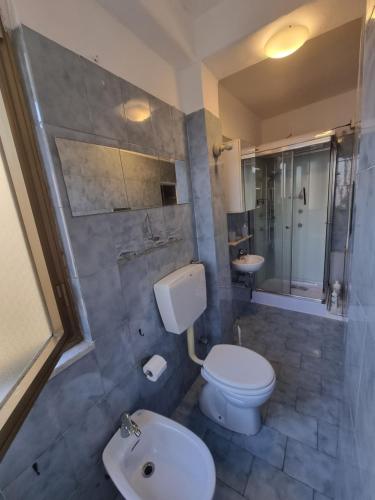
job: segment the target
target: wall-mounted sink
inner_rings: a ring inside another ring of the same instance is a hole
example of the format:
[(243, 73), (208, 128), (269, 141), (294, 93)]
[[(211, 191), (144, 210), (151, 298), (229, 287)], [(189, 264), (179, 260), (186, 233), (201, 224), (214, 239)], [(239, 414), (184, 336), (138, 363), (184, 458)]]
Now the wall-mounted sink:
[(232, 261), (233, 267), (238, 271), (247, 273), (254, 272), (258, 271), (263, 265), (265, 260), (264, 257), (257, 255), (242, 255), (242, 256)]
[(214, 463), (210, 452), (202, 440), (185, 427), (161, 415), (145, 410), (138, 410), (131, 417), (141, 430), (141, 436), (132, 435), (122, 439), (120, 429), (110, 440), (103, 452), (103, 461), (108, 473), (119, 491), (128, 500), (190, 500), (194, 499), (205, 500), (212, 500), (214, 494), (216, 478)]

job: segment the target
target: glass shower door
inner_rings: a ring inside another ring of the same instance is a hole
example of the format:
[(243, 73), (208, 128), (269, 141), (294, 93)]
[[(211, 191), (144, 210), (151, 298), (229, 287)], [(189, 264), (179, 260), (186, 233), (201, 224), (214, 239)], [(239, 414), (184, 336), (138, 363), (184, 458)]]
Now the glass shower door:
[(291, 276), (292, 227), (293, 205), (293, 157), (291, 152), (284, 152), (273, 155), (268, 155), (257, 159), (257, 211), (255, 219), (255, 241), (256, 253), (265, 257), (265, 264), (260, 272), (256, 276), (256, 285), (259, 290), (275, 293), (290, 294)]
[(323, 298), (323, 283), (325, 252), (326, 224), (328, 196), (330, 148), (326, 147), (318, 150), (304, 149), (294, 153), (293, 205), (293, 228), (292, 249), (291, 294), (318, 299)]

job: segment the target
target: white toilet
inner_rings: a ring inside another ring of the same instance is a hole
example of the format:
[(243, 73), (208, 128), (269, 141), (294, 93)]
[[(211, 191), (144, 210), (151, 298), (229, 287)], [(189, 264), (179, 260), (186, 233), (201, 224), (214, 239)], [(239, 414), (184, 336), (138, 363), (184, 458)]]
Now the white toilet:
[(256, 434), (261, 428), (260, 406), (271, 396), (276, 380), (274, 371), (270, 363), (263, 357), (247, 348), (233, 345), (217, 345), (212, 348), (205, 360), (199, 359), (195, 353), (193, 324), (206, 309), (207, 301), (205, 275), (203, 264), (190, 264), (168, 275), (154, 285), (154, 290), (159, 310), (166, 330), (172, 333), (180, 334), (188, 330), (188, 345), (189, 355), (193, 361), (202, 366), (201, 371), (202, 377), (208, 382), (203, 388), (199, 400), (200, 408), (205, 415), (224, 427), (233, 431), (249, 435)]

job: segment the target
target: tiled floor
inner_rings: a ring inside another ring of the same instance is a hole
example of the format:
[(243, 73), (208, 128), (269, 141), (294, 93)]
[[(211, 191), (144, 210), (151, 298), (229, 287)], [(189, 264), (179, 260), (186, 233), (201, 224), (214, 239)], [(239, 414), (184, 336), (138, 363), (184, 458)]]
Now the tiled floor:
[(343, 322), (257, 305), (251, 305), (239, 320), (242, 330), (242, 344), (260, 353), (272, 362), (277, 376), (277, 386), (270, 400), (263, 409), (264, 425), (258, 435), (249, 437), (228, 431), (203, 416), (197, 404), (200, 388), (204, 381), (199, 377), (175, 412), (173, 418), (190, 428), (204, 440), (212, 452), (216, 464), (217, 482), (215, 500), (240, 500), (244, 498), (252, 500), (325, 500), (333, 498), (337, 446), (339, 409), (342, 389), (343, 337)]

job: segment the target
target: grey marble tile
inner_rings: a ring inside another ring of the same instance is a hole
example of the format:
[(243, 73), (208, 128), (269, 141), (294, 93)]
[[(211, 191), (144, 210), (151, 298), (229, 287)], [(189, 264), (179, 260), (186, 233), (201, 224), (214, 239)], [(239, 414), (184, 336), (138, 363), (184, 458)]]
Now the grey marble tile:
[(60, 429), (63, 431), (72, 425), (78, 422), (84, 422), (89, 409), (99, 402), (104, 395), (104, 391), (101, 377), (94, 353), (90, 353), (54, 377), (49, 383), (51, 394), (52, 402), (60, 424)]
[(112, 240), (115, 248), (117, 258), (122, 252), (143, 252), (145, 248), (143, 230), (143, 225), (145, 216), (145, 212), (141, 209), (136, 211), (129, 211), (110, 214), (107, 218), (110, 229), (111, 235), (110, 239)]
[(338, 424), (339, 418), (340, 402), (332, 397), (330, 396), (325, 396), (316, 393), (303, 390), (298, 390), (297, 397), (296, 409), (303, 414), (312, 416), (332, 424)]
[(176, 190), (177, 202), (178, 204), (191, 203), (192, 201), (192, 194), (190, 170), (189, 168), (188, 160), (175, 160), (176, 183), (177, 181)]
[(337, 363), (342, 365), (344, 362), (344, 347), (342, 346), (328, 346), (324, 348), (323, 349), (323, 355), (322, 357), (327, 360), (333, 361)]
[(264, 425), (263, 425), (258, 434), (253, 436), (247, 436), (236, 433), (233, 436), (233, 443), (247, 450), (253, 455), (266, 461), (270, 464), (280, 469), (283, 467), (285, 453), (286, 441), (287, 441), (286, 436), (280, 433), (276, 430)]
[(78, 420), (76, 424), (68, 428), (63, 435), (64, 440), (66, 444), (69, 456), (69, 461), (73, 467), (75, 476), (79, 478), (87, 476), (100, 458), (103, 450), (117, 428), (113, 425), (107, 401), (102, 401), (96, 405), (91, 407), (86, 413), (84, 419)]
[(55, 406), (53, 402), (53, 390), (48, 383), (40, 395), (22, 426), (7, 452), (1, 463), (0, 470), (0, 488), (4, 488), (18, 476), (40, 456), (57, 438), (60, 432), (60, 427)]
[(112, 389), (110, 393), (105, 397), (108, 404), (111, 417), (116, 428), (120, 423), (120, 418), (123, 412), (131, 413), (140, 408), (140, 402), (141, 382), (144, 376), (140, 367), (127, 367), (123, 369), (124, 374), (123, 381)]
[(300, 387), (310, 391), (319, 392), (321, 391), (321, 377), (319, 373), (312, 371), (283, 366), (280, 370), (278, 379), (288, 384), (295, 387)]
[(292, 477), (308, 485), (319, 492), (324, 494), (333, 499), (334, 491), (334, 485), (336, 462), (333, 458), (312, 448), (290, 438), (287, 444), (284, 471)]
[[(100, 459), (91, 469), (88, 475), (79, 481), (79, 487), (69, 500), (116, 500), (118, 492), (107, 473), (104, 467), (102, 460)], [(120, 496), (121, 500), (124, 497)]]
[(263, 342), (259, 340), (257, 340), (249, 339), (245, 337), (246, 338), (242, 338), (242, 342), (241, 345), (250, 349), (254, 351), (263, 356), (265, 356), (267, 349), (267, 345)]
[(90, 113), (93, 127), (93, 132), (98, 135), (117, 139), (127, 141), (125, 126), (125, 120), (122, 97), (121, 86), (121, 79), (113, 74), (105, 70), (93, 62), (83, 59), (82, 61), (87, 98)]
[(183, 396), (184, 390), (184, 386), (181, 374), (175, 372), (174, 374), (168, 374), (166, 370), (156, 383), (151, 382), (144, 377), (141, 381), (141, 388), (140, 393), (141, 397), (140, 404), (142, 408), (148, 409), (169, 417), (173, 412)]
[(172, 106), (171, 111), (173, 126), (173, 131), (174, 148), (175, 158), (181, 160), (186, 159), (187, 153), (187, 136), (185, 124), (185, 114)]
[(216, 487), (214, 496), (214, 500), (239, 500), (243, 499), (243, 496), (238, 493), (234, 490), (223, 483), (219, 480), (218, 480), (216, 484)]
[(374, 388), (375, 374), (374, 362), (375, 350), (375, 330), (367, 332), (366, 336), (360, 382), (358, 400), (358, 407), (355, 421), (357, 448), (358, 446), (358, 458), (361, 469), (366, 470), (373, 471), (374, 461), (374, 457), (375, 435), (372, 416), (375, 408), (375, 392)]
[(146, 247), (155, 246), (155, 238), (158, 240), (164, 240), (167, 236), (167, 230), (164, 215), (164, 209), (160, 207), (147, 210), (144, 221), (143, 225), (145, 242), (146, 242)]
[(189, 152), (190, 162), (197, 165), (201, 161), (207, 161), (208, 151), (207, 141), (206, 136), (206, 127), (203, 110), (199, 110), (186, 116), (186, 120), (187, 132), (189, 147)]
[(328, 500), (330, 499), (326, 496), (316, 491), (314, 493), (314, 500)]
[(226, 484), (238, 492), (242, 494), (246, 485), (253, 459), (253, 455), (243, 448), (241, 448), (215, 433), (208, 430), (204, 436), (204, 440), (213, 455), (215, 463), (217, 477)]
[(283, 472), (271, 466), (262, 460), (256, 459), (253, 465), (251, 474), (245, 492), (245, 497), (249, 499), (264, 500), (313, 500), (313, 490), (308, 486), (292, 478)]
[(278, 362), (284, 366), (290, 366), (294, 367), (299, 368), (301, 364), (301, 354), (297, 352), (294, 352), (283, 349), (276, 347), (273, 348), (268, 348), (265, 355), (268, 360), (272, 360)]
[(66, 221), (73, 250), (75, 263), (80, 277), (91, 275), (101, 269), (112, 267), (116, 264), (116, 251), (115, 246), (110, 229), (109, 217), (103, 214), (79, 217), (73, 217), (65, 210)]
[(333, 425), (324, 421), (318, 421), (318, 449), (323, 452), (334, 457), (338, 456), (337, 455), (338, 439), (338, 425)]
[(104, 390), (107, 394), (117, 385), (126, 382), (127, 373), (135, 364), (135, 358), (130, 345), (127, 341), (126, 328), (122, 323), (115, 330), (97, 338), (95, 342), (95, 354), (102, 378)]
[(84, 72), (81, 57), (58, 44), (44, 37), (27, 27), (23, 27), (23, 32), (30, 60), (33, 77), (39, 101), (39, 107), (42, 120), (48, 123), (65, 127), (90, 132), (92, 128), (84, 80)]
[(122, 309), (129, 317), (129, 325), (132, 330), (146, 329), (148, 325), (153, 327), (154, 323), (152, 322), (153, 316), (150, 314), (155, 314), (155, 308), (150, 309), (150, 303), (153, 304), (153, 291), (151, 278), (149, 274), (148, 259), (148, 255), (141, 255), (137, 259), (127, 262), (122, 262), (119, 267), (119, 271), (123, 296)]
[(305, 355), (302, 355), (302, 369), (316, 373), (317, 373), (323, 376), (338, 379), (342, 378), (343, 372), (342, 365), (332, 360), (320, 359)]
[(315, 447), (317, 446), (317, 420), (313, 417), (302, 415), (294, 410), (292, 407), (278, 403), (270, 403), (268, 409), (266, 421), (267, 425), (290, 437)]
[(80, 282), (84, 301), (86, 306), (91, 332), (94, 339), (101, 335), (111, 332), (122, 322), (126, 319), (126, 311), (123, 306), (122, 290), (120, 276), (118, 266), (116, 265), (111, 268), (102, 269), (98, 269), (95, 274), (81, 278)]
[(185, 426), (201, 438), (203, 437), (207, 430), (206, 424), (200, 412), (197, 408), (191, 409), (190, 406), (187, 410), (182, 403), (173, 414), (173, 419), (179, 423)]
[(149, 99), (150, 103), (152, 126), (153, 126), (154, 140), (155, 147), (159, 154), (167, 158), (176, 158), (174, 135), (173, 131), (174, 125), (172, 118), (171, 106), (155, 97), (151, 96)]
[(339, 381), (334, 379), (330, 379), (323, 377), (322, 382), (322, 391), (323, 395), (328, 395), (333, 397), (339, 400), (342, 400), (343, 394), (343, 385), (342, 381)]
[(276, 402), (288, 405), (295, 407), (297, 396), (297, 388), (293, 386), (277, 380), (276, 382), (276, 386), (270, 400)]
[(286, 348), (292, 351), (299, 353), (307, 354), (311, 356), (317, 357), (321, 357), (321, 343), (319, 340), (302, 337), (303, 338), (296, 338), (295, 336), (287, 339), (286, 344)]
[(39, 473), (34, 469), (31, 465), (11, 483), (8, 486), (4, 491), (6, 500), (18, 500), (22, 499), (39, 500), (49, 500), (53, 498), (57, 500), (64, 500), (71, 495), (77, 487), (77, 482), (74, 475), (72, 463), (69, 459), (66, 446), (63, 439), (59, 438), (41, 455), (36, 459), (35, 466)]

